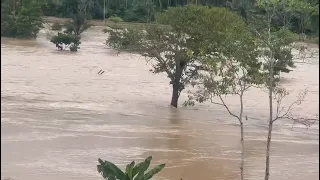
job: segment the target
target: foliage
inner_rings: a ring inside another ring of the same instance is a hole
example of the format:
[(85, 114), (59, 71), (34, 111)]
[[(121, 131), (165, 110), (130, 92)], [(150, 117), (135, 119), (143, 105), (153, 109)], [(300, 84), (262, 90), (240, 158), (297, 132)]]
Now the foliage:
[(1, 11), (1, 36), (11, 37), (24, 38), (36, 38), (37, 35), (40, 30), (43, 26), (43, 20), (41, 17), (42, 13), (40, 7), (36, 6), (31, 6), (33, 7), (25, 8), (21, 8), (17, 15), (14, 15), (10, 14), (11, 12), (7, 10)]
[(163, 13), (156, 15), (156, 23), (145, 27), (143, 31), (137, 28), (122, 29), (118, 27), (108, 30), (109, 36), (107, 43), (111, 48), (115, 48), (121, 51), (127, 51), (139, 54), (152, 60), (153, 66), (152, 73), (166, 73), (173, 87), (173, 91), (171, 105), (177, 107), (177, 101), (182, 90), (195, 79), (199, 77), (199, 70), (204, 70), (205, 66), (200, 65), (205, 61), (211, 61), (213, 68), (218, 63), (225, 61), (224, 57), (230, 58), (240, 55), (235, 53), (239, 47), (239, 43), (247, 36), (247, 32), (246, 24), (242, 21), (240, 17), (223, 8), (212, 8), (201, 6), (193, 6), (190, 5), (183, 7), (170, 8)]
[(72, 16), (72, 22), (66, 22), (64, 26), (65, 28), (64, 32), (62, 33), (58, 32), (58, 34), (57, 35), (52, 37), (50, 41), (55, 44), (58, 49), (63, 50), (69, 47), (70, 51), (76, 51), (81, 48), (78, 46), (82, 43), (80, 41), (81, 37), (81, 33), (83, 32), (90, 27), (90, 26), (87, 21), (85, 14), (81, 12), (78, 12)]
[[(271, 0), (267, 1), (261, 0), (257, 0), (257, 5), (265, 11), (264, 19), (265, 19), (264, 23), (265, 27), (263, 28), (256, 29), (256, 33), (257, 37), (260, 41), (261, 56), (264, 60), (264, 64), (265, 86), (268, 91), (269, 108), (268, 127), (268, 133), (266, 151), (266, 159), (265, 180), (269, 180), (270, 170), (270, 150), (272, 134), (273, 124), (276, 120), (282, 117), (280, 114), (283, 109), (280, 105), (282, 100), (287, 94), (284, 88), (279, 88), (278, 79), (274, 76), (280, 72), (287, 72), (282, 68), (286, 68), (286, 65), (293, 65), (292, 48), (292, 44), (295, 40), (295, 37), (284, 22), (280, 27), (274, 28), (272, 22), (280, 11), (289, 9), (290, 12), (292, 7), (295, 7), (290, 3), (297, 1), (287, 1)], [(303, 6), (300, 3), (299, 6)], [(284, 19), (286, 17), (281, 17)], [(276, 106), (274, 109), (274, 105)]]
[(311, 16), (315, 10), (315, 7), (314, 7), (309, 3), (305, 1), (299, 0), (294, 0), (296, 1), (292, 1), (289, 5), (292, 9), (292, 10), (295, 14), (297, 17), (299, 24), (299, 32), (301, 33), (305, 33), (306, 28), (309, 27), (311, 22), (310, 21)]
[(60, 2), (56, 3), (56, 12), (57, 16), (61, 17), (65, 17), (70, 18), (75, 14), (79, 12), (78, 7), (80, 3), (80, 1), (78, 0), (61, 0)]
[[(107, 19), (108, 17), (115, 16), (119, 17), (127, 22), (149, 22), (155, 20), (155, 14), (158, 12), (162, 12), (170, 7), (184, 6), (192, 4), (209, 6), (210, 7), (228, 7), (232, 10), (237, 12), (246, 20), (248, 20), (252, 14), (260, 15), (264, 15), (265, 11), (260, 11), (255, 0), (240, 0), (236, 1), (232, 0), (227, 1), (223, 0), (190, 0), (186, 1), (160, 0), (155, 1), (153, 0), (58, 0), (46, 0), (36, 1), (32, 0), (28, 1), (24, 0), (16, 0), (16, 8), (18, 11), (22, 4), (25, 7), (30, 6), (31, 2), (40, 5), (44, 15), (49, 16), (63, 17), (70, 18), (74, 14), (79, 12), (83, 13), (87, 18), (100, 19), (104, 19), (104, 6), (106, 10), (105, 14)], [(290, 5), (290, 8), (285, 9), (281, 6), (278, 6), (279, 10), (282, 9), (274, 19), (273, 24), (277, 28), (282, 26), (283, 24), (290, 25), (290, 30), (300, 34), (303, 33), (310, 35), (318, 35), (319, 31), (319, 15), (318, 10), (319, 4), (319, 0), (281, 0), (281, 2)], [(9, 0), (2, 0), (2, 2), (10, 3)], [(286, 17), (287, 20), (281, 21), (282, 17)], [(14, 9), (11, 5), (10, 12)]]
[(59, 5), (59, 4), (56, 3), (55, 0), (44, 0), (46, 1), (42, 1), (42, 3), (40, 5), (43, 12), (43, 15), (48, 16), (55, 16), (59, 17), (60, 16), (59, 13), (58, 9)]
[[(214, 104), (223, 106), (227, 111), (228, 113), (239, 121), (240, 129), (241, 154), (240, 173), (240, 179), (244, 180), (244, 134), (243, 121), (244, 103), (243, 96), (246, 91), (254, 85), (263, 84), (264, 80), (261, 68), (262, 63), (259, 60), (259, 51), (257, 47), (256, 39), (247, 26), (242, 26), (243, 30), (238, 32), (234, 31), (229, 32), (228, 36), (235, 38), (232, 36), (238, 35), (235, 42), (226, 39), (223, 44), (227, 44), (229, 50), (220, 56), (214, 57), (210, 57), (206, 60), (202, 62), (205, 67), (206, 73), (201, 74), (201, 75), (197, 82), (193, 82), (192, 84), (197, 87), (195, 91), (189, 91), (189, 98), (183, 105), (194, 105), (196, 101), (200, 103), (208, 101)], [(224, 95), (235, 95), (239, 97), (239, 113), (234, 113), (226, 103), (224, 99)]]
[(58, 22), (54, 22), (51, 26), (51, 30), (56, 30), (54, 31), (58, 30), (61, 30), (63, 26)]
[(16, 26), (15, 17), (11, 15), (2, 13), (3, 12), (1, 9), (1, 36), (13, 37), (11, 36), (17, 36), (17, 31)]
[[(199, 78), (198, 82), (193, 82), (192, 84), (197, 87), (196, 92), (189, 91), (190, 95), (188, 97), (190, 98), (183, 104), (186, 106), (193, 106), (196, 101), (200, 103), (207, 101), (220, 105), (226, 106), (223, 101), (222, 96), (225, 95), (238, 95), (242, 97), (243, 93), (249, 89), (253, 85), (259, 85), (264, 83), (263, 73), (261, 71), (262, 63), (258, 61), (259, 56), (258, 52), (255, 46), (253, 37), (248, 37), (246, 40), (242, 41), (242, 46), (247, 48), (240, 48), (236, 53), (239, 55), (234, 58), (227, 58), (218, 65), (209, 61), (205, 62), (206, 70), (207, 73), (205, 73)], [(213, 102), (215, 97), (218, 97), (223, 102), (222, 104)], [(233, 115), (234, 116), (239, 119), (239, 116)], [(230, 114), (234, 114), (232, 113), (228, 110)]]
[[(260, 11), (264, 11), (265, 14), (252, 14), (250, 19), (248, 23), (252, 28), (254, 33), (260, 41), (258, 46), (260, 47), (263, 53), (264, 65), (264, 70), (268, 69), (267, 61), (265, 57), (271, 55), (275, 60), (273, 66), (273, 75), (280, 75), (281, 72), (288, 73), (295, 67), (292, 55), (293, 43), (297, 40), (297, 36), (293, 33), (291, 29), (290, 24), (286, 23), (288, 17), (283, 15), (284, 12), (291, 12), (293, 4), (287, 3), (289, 4), (284, 4), (277, 0), (271, 1), (270, 2), (271, 5), (267, 7), (267, 1), (257, 0), (257, 7), (260, 8)], [(281, 22), (276, 25), (275, 26), (275, 22)], [(276, 77), (275, 80), (279, 80)]]
[(80, 40), (80, 36), (73, 34), (62, 33), (58, 32), (58, 34), (52, 37), (50, 41), (51, 42), (55, 44), (58, 49), (63, 50), (67, 48), (71, 49), (69, 50), (72, 51), (76, 51), (81, 48), (78, 46), (81, 44)]
[(82, 13), (77, 13), (72, 16), (72, 22), (67, 22), (65, 25), (66, 30), (63, 32), (68, 33), (78, 35), (78, 36), (83, 32), (88, 29), (91, 25), (88, 23), (86, 18), (84, 14)]
[(114, 164), (108, 161), (104, 161), (99, 158), (98, 160), (100, 164), (97, 167), (98, 172), (102, 175), (104, 179), (109, 180), (146, 180), (150, 179), (156, 174), (162, 170), (165, 166), (165, 164), (162, 164), (155, 167), (147, 172), (146, 172), (150, 165), (152, 158), (151, 156), (147, 158), (146, 157), (145, 161), (137, 164), (133, 161), (129, 164), (126, 167), (126, 168), (125, 172), (121, 171), (121, 169)]
[[(146, 1), (144, 2), (141, 0), (139, 0), (132, 4), (131, 8), (126, 9), (123, 14), (123, 17), (124, 21), (129, 22), (147, 22), (149, 19), (152, 20), (154, 19), (155, 8), (154, 4), (153, 7), (149, 2), (148, 7)], [(148, 15), (148, 12), (152, 12), (150, 13)], [(152, 17), (149, 17), (150, 16)]]
[(112, 16), (109, 18), (107, 19), (115, 23), (122, 22), (124, 21), (119, 17)]
[[(292, 70), (288, 69), (297, 67), (294, 64), (293, 58), (292, 51), (293, 48), (292, 43), (296, 41), (296, 37), (291, 31), (284, 27), (284, 28), (277, 31), (272, 32), (270, 39), (272, 42), (272, 44), (269, 44), (269, 52), (265, 51), (265, 53), (270, 55), (271, 52), (274, 59), (273, 70), (274, 76), (276, 75), (280, 75), (280, 72), (288, 73)], [(265, 65), (264, 68), (266, 71), (269, 65)]]
[[(249, 24), (256, 30), (256, 36), (259, 41), (259, 46), (261, 50), (261, 56), (264, 60), (263, 69), (264, 70), (268, 86), (276, 86), (276, 84), (279, 79), (274, 77), (281, 74), (279, 73), (282, 72), (288, 73), (292, 70), (289, 68), (295, 68), (293, 59), (292, 50), (294, 48), (293, 43), (297, 40), (297, 36), (292, 32), (286, 24), (283, 24), (281, 28), (274, 28), (272, 25), (275, 18), (279, 12), (283, 11), (283, 9), (292, 9), (292, 4), (283, 4), (277, 0), (268, 1), (258, 0), (256, 5), (267, 13), (262, 17), (261, 23), (257, 26), (254, 22)], [(272, 76), (272, 82), (268, 81), (270, 80), (269, 76)], [(281, 18), (286, 18), (285, 16)]]

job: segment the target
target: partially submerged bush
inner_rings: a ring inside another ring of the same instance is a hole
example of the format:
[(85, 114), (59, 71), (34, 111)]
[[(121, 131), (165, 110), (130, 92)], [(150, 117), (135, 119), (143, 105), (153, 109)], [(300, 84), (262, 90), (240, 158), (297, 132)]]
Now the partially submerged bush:
[(54, 22), (51, 26), (51, 30), (58, 31), (60, 31), (61, 30), (63, 26), (58, 22)]
[(154, 175), (161, 171), (165, 166), (165, 164), (163, 164), (159, 165), (152, 169), (147, 172), (146, 172), (150, 165), (152, 158), (151, 156), (147, 158), (146, 157), (145, 161), (137, 164), (133, 161), (129, 164), (126, 167), (126, 168), (125, 172), (121, 171), (121, 169), (114, 164), (108, 161), (104, 161), (99, 158), (98, 160), (100, 164), (97, 167), (98, 172), (102, 175), (104, 179), (109, 180), (147, 180), (151, 179)]
[(51, 42), (55, 44), (57, 48), (61, 50), (66, 50), (64, 49), (69, 48), (71, 52), (72, 51), (76, 51), (81, 48), (78, 46), (81, 44), (80, 40), (80, 36), (72, 34), (62, 33), (58, 32), (58, 34), (52, 37), (50, 41)]
[(107, 19), (115, 23), (122, 22), (124, 21), (119, 17), (113, 16), (112, 16)]
[(85, 15), (82, 13), (78, 13), (73, 16), (72, 21), (73, 22), (67, 22), (63, 25), (65, 29), (63, 33), (59, 32), (56, 36), (52, 36), (50, 40), (51, 42), (55, 44), (58, 49), (63, 50), (69, 47), (70, 51), (76, 51), (81, 48), (78, 46), (82, 43), (80, 41), (81, 37), (80, 34), (90, 27), (90, 26), (87, 21)]

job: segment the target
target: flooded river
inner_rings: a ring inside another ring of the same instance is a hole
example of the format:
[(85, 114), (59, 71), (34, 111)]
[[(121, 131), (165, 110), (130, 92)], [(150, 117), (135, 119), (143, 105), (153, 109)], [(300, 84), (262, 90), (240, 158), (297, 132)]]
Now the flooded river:
[[(132, 160), (140, 161), (150, 155), (154, 158), (152, 165), (166, 163), (166, 167), (155, 179), (186, 180), (230, 180), (239, 179), (239, 162), (240, 157), (239, 128), (236, 120), (229, 116), (223, 108), (215, 105), (202, 104), (187, 108), (174, 109), (169, 106), (172, 91), (168, 80), (164, 74), (155, 75), (149, 72), (150, 67), (143, 59), (136, 56), (123, 54), (117, 56), (103, 45), (107, 36), (101, 32), (102, 27), (94, 27), (84, 33), (80, 50), (76, 53), (58, 51), (46, 38), (45, 32), (41, 32), (39, 38), (34, 41), (27, 41), (7, 39), (1, 39), (1, 179), (10, 178), (17, 180), (97, 180), (102, 178), (96, 171), (97, 159), (100, 158), (114, 162), (123, 167)], [(319, 125), (315, 124), (308, 130), (298, 126), (291, 131), (291, 122), (282, 120), (275, 123), (271, 157), (271, 180), (319, 180)], [(267, 94), (260, 90), (252, 90), (245, 95), (245, 113), (249, 118), (245, 123), (245, 175), (247, 180), (259, 180), (264, 178), (264, 169), (267, 111)], [(294, 111), (299, 115), (314, 115), (318, 113), (319, 103), (319, 64), (317, 57), (305, 64), (297, 64), (297, 68), (288, 75), (284, 75), (283, 82), (290, 93), (284, 104), (290, 104), (301, 90), (308, 88), (308, 95), (303, 105)], [(235, 112), (238, 106), (237, 98), (230, 97), (227, 102)], [(180, 104), (187, 98), (185, 93), (181, 95)], [(100, 69), (106, 72), (101, 75), (97, 74)]]

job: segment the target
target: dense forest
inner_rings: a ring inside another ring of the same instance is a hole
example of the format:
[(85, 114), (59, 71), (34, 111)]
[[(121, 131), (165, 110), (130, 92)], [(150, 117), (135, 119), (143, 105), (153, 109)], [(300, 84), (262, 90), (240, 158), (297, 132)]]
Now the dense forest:
[[(112, 17), (118, 17), (127, 22), (150, 22), (154, 20), (154, 15), (158, 12), (162, 12), (169, 7), (183, 6), (188, 4), (205, 5), (211, 7), (226, 7), (238, 12), (245, 18), (249, 18), (251, 13), (263, 13), (263, 11), (259, 11), (255, 6), (255, 0), (1, 0), (1, 5), (2, 11), (17, 14), (22, 7), (28, 8), (37, 5), (40, 7), (44, 16), (53, 16), (63, 18), (68, 18), (77, 13), (78, 12), (83, 12), (88, 19), (106, 19)], [(292, 4), (292, 9), (289, 13), (284, 13), (283, 16), (290, 16), (289, 21), (291, 22), (282, 22), (285, 23), (290, 23), (293, 32), (315, 35), (318, 35), (319, 31), (319, 0), (285, 0)]]

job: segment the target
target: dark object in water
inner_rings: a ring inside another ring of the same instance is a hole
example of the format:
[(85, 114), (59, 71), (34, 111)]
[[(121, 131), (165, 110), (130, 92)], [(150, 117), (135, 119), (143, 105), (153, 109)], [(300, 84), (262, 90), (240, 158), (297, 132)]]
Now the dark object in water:
[(61, 50), (63, 50), (63, 49), (62, 45), (56, 44), (56, 47)]
[(101, 68), (98, 73), (98, 75), (102, 75), (105, 71), (104, 72)]

